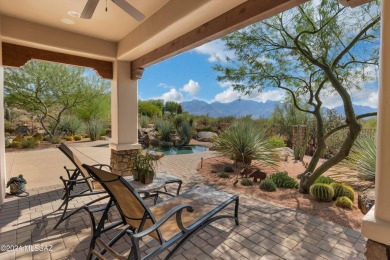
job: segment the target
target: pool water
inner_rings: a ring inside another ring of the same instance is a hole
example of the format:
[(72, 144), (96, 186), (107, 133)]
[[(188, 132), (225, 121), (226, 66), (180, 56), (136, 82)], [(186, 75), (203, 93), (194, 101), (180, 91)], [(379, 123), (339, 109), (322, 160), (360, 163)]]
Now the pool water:
[(208, 148), (195, 145), (185, 145), (187, 146), (177, 147), (165, 147), (161, 146), (159, 147), (151, 148), (150, 151), (159, 152), (161, 152), (166, 155), (172, 155), (189, 154), (202, 152), (210, 150)]

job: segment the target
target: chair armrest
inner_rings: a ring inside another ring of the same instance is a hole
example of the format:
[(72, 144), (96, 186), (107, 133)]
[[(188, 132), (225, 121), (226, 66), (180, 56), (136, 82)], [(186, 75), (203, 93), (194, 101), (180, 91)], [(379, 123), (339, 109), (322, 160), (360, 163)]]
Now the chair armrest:
[(106, 164), (95, 164), (90, 166), (95, 167), (101, 169), (104, 167), (108, 167), (111, 171), (112, 169), (112, 167), (110, 165)]
[(179, 205), (173, 208), (165, 215), (158, 221), (155, 224), (143, 231), (135, 234), (132, 234), (132, 236), (139, 239), (153, 232), (158, 228), (164, 224), (169, 218), (176, 214), (176, 221), (178, 225), (181, 230), (186, 231), (187, 229), (183, 226), (182, 219), (182, 212), (185, 208), (188, 212), (192, 212), (194, 211), (193, 207), (187, 204), (182, 204), (184, 205)]

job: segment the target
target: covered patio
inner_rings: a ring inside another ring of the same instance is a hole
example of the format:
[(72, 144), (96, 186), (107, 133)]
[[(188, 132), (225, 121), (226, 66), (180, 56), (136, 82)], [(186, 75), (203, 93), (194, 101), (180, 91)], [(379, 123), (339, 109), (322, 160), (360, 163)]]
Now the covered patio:
[[(50, 0), (37, 1), (29, 0), (0, 0), (0, 115), (3, 111), (3, 67), (20, 67), (32, 59), (43, 60), (93, 68), (101, 77), (111, 80), (112, 130), (110, 163), (115, 173), (121, 175), (129, 174), (124, 162), (139, 148), (138, 139), (137, 82), (147, 67), (251, 24), (262, 20), (307, 1), (304, 0), (276, 0), (271, 1), (249, 0), (212, 0), (186, 1), (180, 0), (128, 1), (146, 16), (139, 22), (110, 1), (106, 12), (106, 1), (99, 1), (91, 20), (74, 17), (74, 12), (81, 13), (86, 1), (64, 0), (54, 2)], [(286, 208), (243, 197), (240, 213), (241, 226), (235, 228), (221, 221), (201, 231), (178, 252), (178, 259), (210, 258), (233, 259), (256, 259), (265, 256), (288, 259), (305, 257), (311, 259), (318, 257), (333, 259), (354, 257), (363, 258), (365, 240), (359, 233)], [(59, 245), (50, 252), (0, 252), (1, 259), (20, 257), (52, 259), (70, 258), (84, 259), (89, 241), (89, 220), (83, 212), (71, 219), (68, 226), (53, 231), (51, 220), (44, 217), (58, 207), (61, 186), (51, 186), (33, 190), (27, 198), (5, 198), (6, 169), (5, 155), (4, 120), (1, 116), (0, 125), (0, 245), (7, 245)], [(370, 255), (369, 259), (380, 259), (388, 254), (390, 241), (390, 205), (386, 200), (390, 195), (389, 153), (390, 105), (386, 101), (390, 93), (384, 86), (390, 83), (390, 75), (384, 73), (390, 66), (390, 54), (386, 47), (390, 42), (390, 20), (390, 4), (382, 1), (382, 22), (380, 74), (380, 92), (377, 148), (376, 205), (363, 220), (362, 235), (370, 240), (368, 250), (379, 255)], [(364, 3), (368, 0), (341, 0), (343, 4), (353, 7)], [(87, 201), (74, 201), (79, 206)], [(118, 251), (127, 251), (126, 247)], [(156, 245), (145, 245), (151, 248)]]

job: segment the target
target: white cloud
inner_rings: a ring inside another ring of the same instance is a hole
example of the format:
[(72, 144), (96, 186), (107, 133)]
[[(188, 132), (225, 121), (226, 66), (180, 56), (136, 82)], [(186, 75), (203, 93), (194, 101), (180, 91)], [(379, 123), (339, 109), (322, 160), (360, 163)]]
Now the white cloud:
[(183, 98), (183, 97), (182, 93), (178, 91), (174, 88), (173, 88), (168, 92), (165, 93), (159, 98), (162, 99), (166, 102), (166, 101), (170, 101), (181, 102)]
[(199, 92), (200, 91), (200, 87), (199, 83), (191, 79), (190, 79), (188, 83), (184, 85), (182, 89), (180, 90), (186, 92), (192, 95), (193, 96)]
[(218, 84), (219, 86), (223, 88), (229, 87), (234, 83), (230, 81), (223, 82), (219, 81)]
[(159, 83), (158, 86), (159, 87), (166, 88), (167, 89), (171, 89), (175, 87), (173, 86), (172, 86), (162, 82), (163, 83)]
[(219, 60), (224, 61), (226, 61), (226, 56), (230, 58), (234, 58), (234, 52), (232, 51), (226, 50), (226, 48), (223, 41), (219, 39), (218, 40), (212, 41), (196, 48), (195, 47), (194, 51), (209, 56), (208, 61), (211, 62), (215, 62)]
[(261, 92), (254, 92), (249, 95), (243, 95), (240, 93), (236, 91), (234, 91), (232, 87), (229, 87), (229, 88), (215, 96), (214, 101), (218, 101), (224, 103), (231, 102), (235, 100), (240, 98), (246, 100), (251, 100), (260, 102), (273, 101), (279, 101), (283, 99), (285, 94), (286, 93), (282, 90), (276, 89), (268, 90)]
[[(353, 103), (353, 104), (367, 106), (374, 108), (377, 108), (378, 104), (378, 92), (377, 88), (366, 88), (359, 90), (353, 89), (350, 93)], [(343, 105), (342, 99), (341, 98), (338, 94), (337, 92), (331, 94), (327, 93), (324, 93), (321, 97), (322, 102), (323, 100), (323, 106), (331, 109), (335, 107)]]

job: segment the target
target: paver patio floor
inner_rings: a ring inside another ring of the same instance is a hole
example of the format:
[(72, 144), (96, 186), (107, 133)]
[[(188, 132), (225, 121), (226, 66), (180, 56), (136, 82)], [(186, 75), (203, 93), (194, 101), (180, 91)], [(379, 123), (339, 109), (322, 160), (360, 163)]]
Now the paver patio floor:
[[(176, 254), (174, 259), (303, 259), (364, 259), (365, 240), (358, 232), (285, 207), (280, 206), (263, 200), (251, 198), (241, 195), (239, 215), (240, 225), (236, 227), (232, 220), (220, 220), (200, 231), (185, 244)], [(0, 252), (0, 259), (85, 259), (88, 251), (90, 236), (90, 219), (84, 211), (72, 216), (69, 221), (61, 224), (56, 230), (52, 230), (60, 213), (53, 213), (61, 203), (62, 185), (53, 185), (39, 188), (29, 189), (30, 195), (24, 198), (8, 197), (0, 210), (0, 245), (24, 245), (43, 246), (52, 245), (52, 251), (16, 251)], [(234, 193), (227, 188), (207, 183), (197, 174), (196, 169), (201, 157), (206, 158), (215, 156), (215, 152), (207, 152), (198, 154), (169, 156), (163, 157), (158, 167), (160, 171), (166, 171), (181, 178), (184, 183), (182, 192), (196, 185), (204, 185)], [(120, 252), (127, 252), (129, 248), (128, 238), (122, 238), (114, 248)], [(142, 248), (147, 252), (157, 246), (157, 242), (150, 240), (145, 240)], [(72, 207), (80, 206), (93, 198), (86, 197), (72, 201)], [(58, 167), (64, 174), (62, 158), (57, 161)], [(118, 215), (114, 210), (110, 215), (110, 221), (117, 219)], [(118, 230), (113, 230), (105, 235), (111, 239)], [(95, 152), (92, 148), (87, 148), (84, 152), (90, 149), (90, 156)], [(168, 251), (158, 257), (163, 260)], [(31, 157), (31, 165), (35, 161)]]

